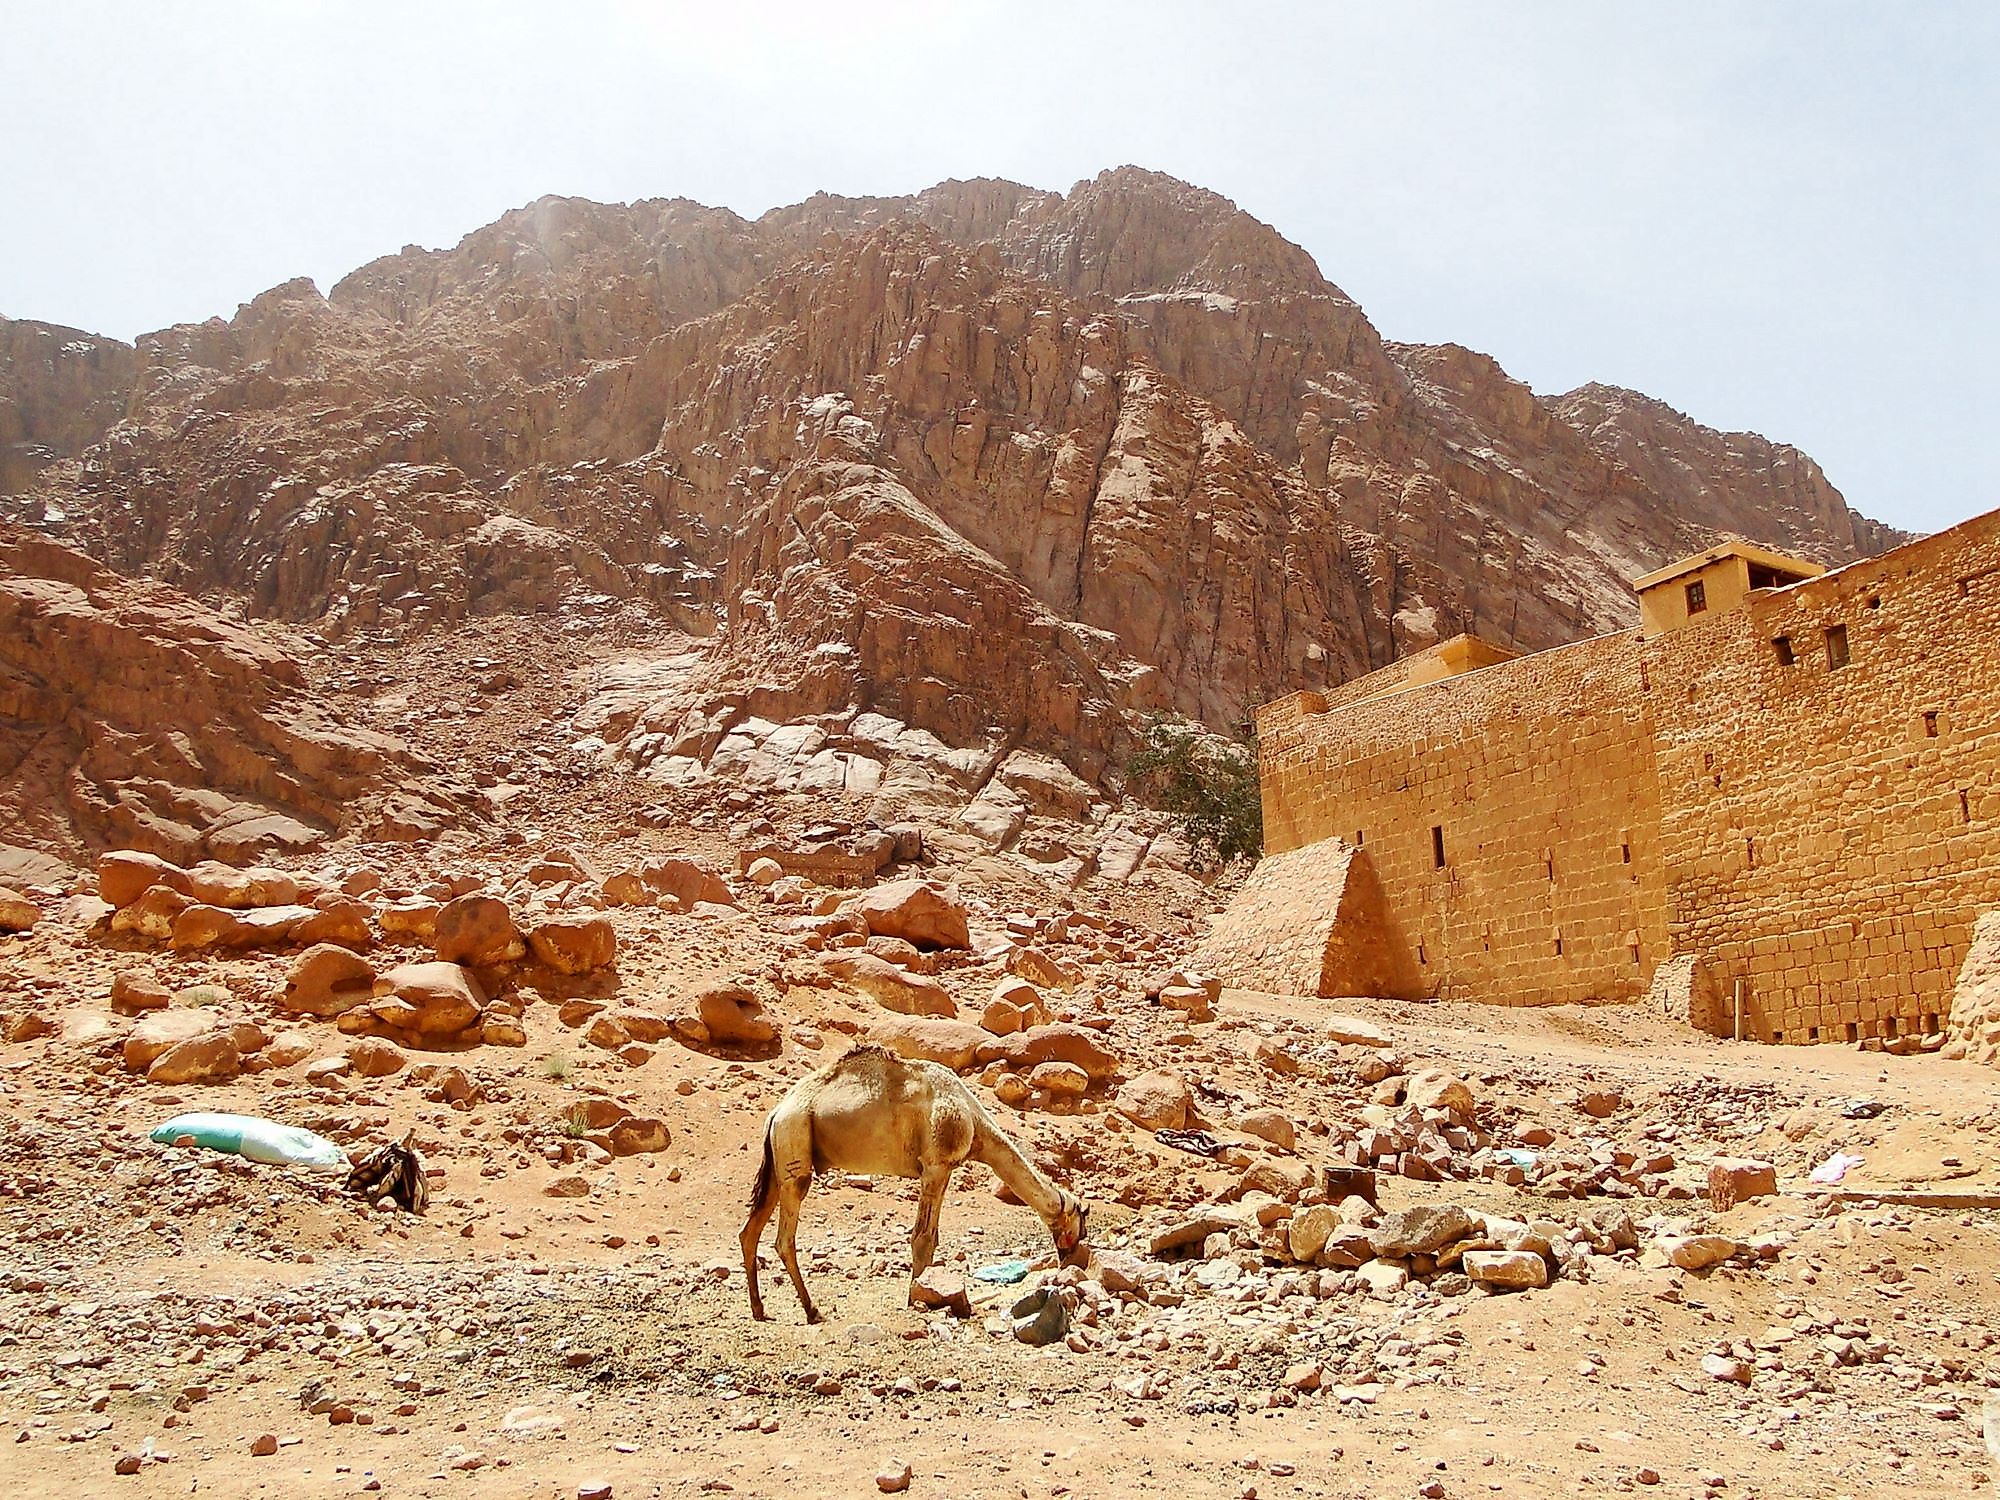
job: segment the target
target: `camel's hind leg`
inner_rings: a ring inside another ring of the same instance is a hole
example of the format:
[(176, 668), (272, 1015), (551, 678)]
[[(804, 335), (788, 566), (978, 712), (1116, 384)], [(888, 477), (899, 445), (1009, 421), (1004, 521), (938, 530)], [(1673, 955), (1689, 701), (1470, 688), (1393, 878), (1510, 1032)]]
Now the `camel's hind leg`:
[(778, 1217), (776, 1240), (779, 1254), (795, 1288), (809, 1324), (819, 1323), (820, 1316), (806, 1287), (798, 1261), (796, 1235), (801, 1205), (812, 1180), (808, 1174), (801, 1176), (786, 1175), (780, 1178), (777, 1188), (777, 1205)]
[(948, 1165), (927, 1167), (919, 1181), (918, 1206), (911, 1244), (911, 1275), (913, 1281), (929, 1267), (935, 1255), (939, 1234), (942, 1203), (952, 1175), (952, 1166)]
[(758, 1267), (758, 1247), (764, 1230), (779, 1203), (778, 1185), (775, 1176), (770, 1133), (767, 1127), (763, 1162), (756, 1181), (749, 1218), (740, 1235), (752, 1319), (763, 1321), (768, 1317), (761, 1298)]

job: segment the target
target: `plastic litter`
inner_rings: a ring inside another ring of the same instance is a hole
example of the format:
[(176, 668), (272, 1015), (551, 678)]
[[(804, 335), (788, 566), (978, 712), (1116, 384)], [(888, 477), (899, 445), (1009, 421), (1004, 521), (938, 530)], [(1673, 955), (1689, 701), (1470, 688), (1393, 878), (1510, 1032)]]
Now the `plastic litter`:
[(1523, 1148), (1494, 1147), (1494, 1154), (1507, 1163), (1525, 1169), (1531, 1169), (1537, 1166), (1539, 1158), (1534, 1151)]
[(974, 1269), (971, 1274), (976, 1281), (997, 1284), (1015, 1284), (1025, 1279), (1031, 1268), (1030, 1262), (1020, 1259), (1009, 1259)]
[(1875, 1118), (1883, 1113), (1886, 1106), (1880, 1102), (1872, 1099), (1856, 1097), (1847, 1101), (1840, 1111), (1845, 1119), (1862, 1120)]
[(207, 1112), (197, 1112), (173, 1117), (150, 1131), (150, 1140), (168, 1146), (187, 1139), (201, 1148), (237, 1155), (261, 1163), (303, 1167), (314, 1171), (343, 1172), (350, 1166), (346, 1154), (337, 1144), (310, 1131), (254, 1116)]
[(1811, 1170), (1810, 1179), (1816, 1184), (1829, 1185), (1839, 1183), (1850, 1169), (1863, 1163), (1864, 1157), (1835, 1152)]
[(1065, 1337), (1069, 1327), (1069, 1311), (1060, 1289), (1052, 1286), (1042, 1286), (1015, 1303), (1010, 1311), (1014, 1335), (1018, 1340), (1031, 1345), (1047, 1345)]

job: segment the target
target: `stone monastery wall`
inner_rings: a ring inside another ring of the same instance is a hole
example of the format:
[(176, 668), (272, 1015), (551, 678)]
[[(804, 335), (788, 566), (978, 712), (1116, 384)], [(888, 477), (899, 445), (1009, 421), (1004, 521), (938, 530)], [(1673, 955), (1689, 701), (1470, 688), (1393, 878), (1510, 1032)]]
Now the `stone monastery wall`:
[(1322, 711), (1309, 694), (1278, 701), (1259, 717), (1267, 849), (1277, 853), (1332, 836), (1367, 848), (1430, 994), (1530, 1004), (1634, 997), (1670, 954), (1695, 954), (1715, 1004), (1693, 1022), (1726, 1034), (1740, 981), (1745, 1037), (1790, 1043), (1940, 1031), (1978, 913), (2000, 906), (2000, 512), (1791, 588), (1758, 591), (1738, 607), (1651, 639), (1622, 632)]
[(1413, 690), (1360, 701), (1334, 713), (1260, 721), (1266, 848), (1275, 853), (1333, 836), (1367, 849), (1430, 994), (1531, 1004), (1629, 998), (1645, 991), (1653, 966), (1667, 956), (1652, 731), (1640, 687), (1637, 637), (1627, 632), (1517, 659)]
[(1700, 954), (1723, 997), (1744, 981), (1744, 1035), (1771, 1042), (1840, 1041), (1941, 1029), (1978, 914), (2000, 906), (2000, 513), (1799, 585), (1752, 595), (1741, 608), (1649, 642), (1669, 913), (1675, 949)]

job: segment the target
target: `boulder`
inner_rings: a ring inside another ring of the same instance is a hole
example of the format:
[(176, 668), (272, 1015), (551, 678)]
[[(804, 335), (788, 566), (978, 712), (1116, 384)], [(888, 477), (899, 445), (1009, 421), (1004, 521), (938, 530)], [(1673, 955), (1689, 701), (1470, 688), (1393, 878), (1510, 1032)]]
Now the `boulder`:
[(323, 942), (305, 950), (293, 961), (277, 1003), (287, 1011), (327, 1018), (336, 1017), (372, 1000), (376, 975), (371, 963), (344, 946)]
[(608, 1144), (613, 1156), (623, 1156), (664, 1151), (671, 1145), (671, 1132), (663, 1120), (650, 1117), (628, 1116), (612, 1122), (608, 1130)]
[(939, 1266), (932, 1266), (913, 1280), (910, 1299), (914, 1305), (946, 1312), (955, 1317), (966, 1318), (972, 1315), (972, 1306), (968, 1287), (964, 1277), (958, 1272)]
[(373, 1078), (385, 1077), (400, 1071), (408, 1062), (407, 1054), (397, 1044), (381, 1038), (363, 1037), (351, 1041), (345, 1049), (345, 1059), (351, 1071), (362, 1077)]
[(40, 918), (40, 909), (33, 901), (10, 887), (0, 886), (0, 933), (23, 933), (31, 930)]
[(1032, 984), (1050, 988), (1072, 989), (1082, 982), (1083, 974), (1076, 966), (1065, 963), (1035, 947), (1018, 947), (1010, 952), (1006, 961), (1008, 971)]
[(603, 894), (607, 903), (614, 906), (649, 906), (654, 904), (657, 898), (646, 885), (638, 872), (629, 870), (614, 874), (605, 881), (602, 887)]
[(763, 856), (753, 860), (744, 872), (745, 877), (753, 884), (762, 887), (768, 887), (774, 885), (784, 877), (784, 867), (776, 860), (767, 856)]
[(484, 1044), (497, 1046), (522, 1047), (527, 1044), (527, 1032), (517, 1017), (497, 1015), (489, 1012), (481, 1019), (479, 1040)]
[(568, 975), (580, 975), (610, 966), (615, 961), (617, 950), (616, 933), (610, 921), (602, 916), (559, 915), (544, 919), (529, 933), (528, 942), (538, 960), (549, 968)]
[(674, 898), (686, 909), (703, 902), (727, 906), (735, 906), (735, 899), (727, 884), (718, 873), (692, 860), (681, 858), (670, 858), (647, 863), (639, 873), (644, 884), (656, 893)]
[(130, 973), (122, 972), (114, 976), (110, 994), (112, 1009), (120, 1015), (138, 1015), (165, 1009), (171, 1004), (171, 994), (162, 986)]
[(1470, 1087), (1462, 1079), (1442, 1070), (1428, 1069), (1409, 1075), (1405, 1092), (1405, 1103), (1424, 1111), (1440, 1111), (1449, 1115), (1458, 1124), (1470, 1124), (1474, 1119), (1475, 1100)]
[(1236, 1196), (1241, 1197), (1254, 1193), (1263, 1193), (1281, 1202), (1296, 1203), (1316, 1185), (1316, 1173), (1310, 1165), (1301, 1161), (1265, 1159), (1255, 1162), (1243, 1173), (1235, 1188)]
[(1341, 1226), (1335, 1210), (1326, 1204), (1315, 1204), (1304, 1209), (1290, 1219), (1287, 1234), (1287, 1243), (1292, 1260), (1302, 1264), (1314, 1264), (1332, 1234)]
[(947, 991), (933, 979), (909, 973), (886, 959), (868, 951), (850, 949), (824, 954), (819, 964), (831, 977), (889, 1010), (909, 1015), (956, 1016), (958, 1008)]
[(434, 938), (436, 921), (442, 909), (440, 902), (422, 897), (412, 897), (397, 900), (382, 908), (376, 917), (383, 933), (428, 942)]
[(157, 1058), (181, 1043), (217, 1030), (216, 1018), (204, 1011), (192, 1009), (166, 1009), (149, 1014), (129, 1033), (122, 1046), (123, 1067), (129, 1072), (146, 1072)]
[(289, 941), (295, 929), (316, 913), (309, 907), (290, 905), (243, 909), (197, 904), (186, 907), (174, 920), (168, 943), (176, 952), (210, 948), (245, 949), (279, 945)]
[(972, 1066), (982, 1044), (993, 1039), (980, 1028), (964, 1021), (934, 1017), (885, 1016), (868, 1026), (867, 1039), (905, 1058), (926, 1059), (960, 1072)]
[(1455, 1205), (1421, 1205), (1383, 1216), (1382, 1222), (1372, 1231), (1371, 1242), (1378, 1257), (1403, 1258), (1418, 1254), (1431, 1254), (1447, 1245), (1472, 1236), (1478, 1227), (1465, 1210)]
[(976, 1056), (980, 1063), (999, 1061), (1015, 1071), (1028, 1071), (1044, 1062), (1063, 1061), (1081, 1068), (1094, 1082), (1108, 1077), (1116, 1071), (1119, 1058), (1106, 1047), (1097, 1032), (1071, 1023), (1056, 1023), (1032, 1028), (1010, 1036), (995, 1037), (978, 1028), (971, 1028), (980, 1041)]
[(286, 1068), (311, 1058), (317, 1049), (314, 1040), (305, 1033), (297, 1031), (281, 1032), (265, 1046), (260, 1054), (264, 1064), (272, 1068)]
[(443, 961), (478, 967), (490, 967), (523, 959), (527, 948), (505, 902), (492, 896), (467, 894), (456, 897), (441, 908), (434, 924), (433, 940), (437, 957)]
[(942, 889), (919, 878), (885, 883), (843, 904), (840, 910), (860, 916), (870, 934), (900, 937), (918, 947), (964, 949), (970, 946), (968, 910)]
[(102, 899), (116, 908), (123, 908), (138, 900), (146, 891), (156, 886), (164, 886), (183, 896), (190, 896), (190, 886), (186, 870), (157, 856), (135, 850), (112, 850), (100, 856), (97, 865), (98, 892)]
[(1584, 1113), (1596, 1119), (1608, 1118), (1622, 1106), (1623, 1098), (1619, 1089), (1606, 1087), (1587, 1090), (1579, 1096), (1576, 1107)]
[(384, 1024), (396, 1030), (430, 1038), (457, 1036), (479, 1021), (487, 997), (475, 976), (458, 964), (436, 961), (399, 964), (374, 980), (373, 1014)]
[(707, 985), (695, 996), (695, 1015), (713, 1042), (730, 1046), (762, 1046), (775, 1039), (778, 1027), (766, 1014), (756, 995), (746, 986), (732, 982)]
[(1289, 1151), (1294, 1148), (1296, 1140), (1295, 1127), (1289, 1118), (1279, 1111), (1271, 1109), (1256, 1109), (1235, 1117), (1231, 1122), (1231, 1128), (1262, 1140), (1280, 1149)]
[(1324, 1019), (1322, 1029), (1329, 1039), (1337, 1043), (1375, 1048), (1385, 1048), (1391, 1045), (1392, 1037), (1383, 1027), (1359, 1018), (1335, 1014)]
[(1662, 1235), (1649, 1246), (1641, 1263), (1652, 1267), (1669, 1266), (1688, 1271), (1703, 1271), (1729, 1258), (1742, 1248), (1733, 1238), (1717, 1234), (1670, 1235)]
[(113, 932), (126, 932), (157, 941), (169, 939), (178, 916), (193, 904), (188, 896), (165, 883), (145, 888), (131, 903), (116, 910), (109, 921)]
[(1542, 1255), (1524, 1250), (1487, 1249), (1466, 1251), (1461, 1258), (1461, 1269), (1473, 1283), (1508, 1290), (1538, 1289), (1549, 1285), (1548, 1264)]
[(1717, 1211), (1727, 1210), (1740, 1202), (1776, 1194), (1778, 1190), (1775, 1167), (1772, 1163), (1743, 1159), (1721, 1158), (1711, 1163), (1707, 1181), (1708, 1196)]
[(1077, 1097), (1087, 1092), (1092, 1080), (1084, 1070), (1070, 1063), (1057, 1061), (1041, 1063), (1032, 1069), (1026, 1078), (1031, 1087), (1053, 1094)]
[(302, 893), (299, 881), (282, 871), (261, 867), (243, 869), (210, 859), (187, 869), (188, 893), (199, 903), (235, 909), (301, 904)]
[(1380, 1258), (1368, 1261), (1356, 1269), (1354, 1273), (1364, 1290), (1376, 1297), (1386, 1299), (1394, 1296), (1407, 1286), (1409, 1279), (1408, 1268)]
[(1192, 1093), (1184, 1078), (1171, 1070), (1159, 1069), (1140, 1074), (1126, 1081), (1117, 1092), (1113, 1107), (1143, 1128), (1153, 1130), (1186, 1128), (1192, 1116), (1193, 1106)]
[(343, 895), (316, 901), (313, 915), (302, 920), (290, 933), (289, 941), (303, 944), (335, 943), (357, 949), (367, 948), (372, 942), (366, 906)]
[(238, 1076), (242, 1067), (242, 1055), (236, 1039), (227, 1030), (215, 1030), (178, 1042), (163, 1052), (147, 1067), (148, 1082), (170, 1085), (226, 1082)]

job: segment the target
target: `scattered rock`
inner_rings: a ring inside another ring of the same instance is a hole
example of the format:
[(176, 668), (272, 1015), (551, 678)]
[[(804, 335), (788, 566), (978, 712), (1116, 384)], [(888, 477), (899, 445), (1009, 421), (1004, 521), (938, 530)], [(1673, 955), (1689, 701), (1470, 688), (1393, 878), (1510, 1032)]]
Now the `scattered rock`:
[(372, 964), (345, 946), (323, 942), (306, 949), (293, 960), (278, 1000), (283, 1010), (332, 1019), (373, 1000), (376, 975)]
[(567, 975), (580, 975), (611, 966), (618, 952), (615, 930), (607, 917), (562, 915), (548, 918), (537, 924), (529, 934), (528, 942), (538, 960), (550, 968)]
[(900, 937), (921, 949), (964, 949), (970, 946), (967, 909), (939, 887), (922, 880), (914, 879), (885, 883), (841, 905), (840, 911), (860, 916), (870, 934)]
[(1716, 1210), (1725, 1211), (1740, 1202), (1776, 1194), (1778, 1190), (1775, 1167), (1771, 1163), (1745, 1159), (1719, 1158), (1710, 1165), (1707, 1181), (1708, 1196)]
[(492, 896), (469, 894), (454, 898), (441, 908), (434, 924), (433, 939), (438, 960), (477, 967), (490, 967), (523, 959), (527, 948), (505, 902)]
[(1139, 1074), (1120, 1086), (1114, 1101), (1114, 1107), (1143, 1128), (1150, 1130), (1187, 1128), (1193, 1107), (1191, 1090), (1183, 1077), (1171, 1070), (1159, 1069)]
[(33, 929), (40, 917), (40, 909), (35, 903), (19, 892), (9, 887), (0, 886), (0, 933), (24, 933)]

